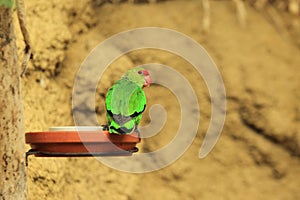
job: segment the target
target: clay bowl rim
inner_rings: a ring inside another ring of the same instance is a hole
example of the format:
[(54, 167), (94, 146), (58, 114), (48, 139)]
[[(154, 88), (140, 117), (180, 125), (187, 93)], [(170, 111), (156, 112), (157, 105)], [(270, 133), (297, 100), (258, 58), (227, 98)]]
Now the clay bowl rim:
[(25, 135), (26, 143), (28, 144), (49, 143), (90, 143), (88, 142), (95, 143), (105, 143), (103, 142), (112, 143), (138, 143), (140, 142), (140, 138), (138, 138), (138, 134), (135, 132), (129, 135), (125, 135), (111, 134), (107, 131), (43, 131), (39, 132), (26, 132)]

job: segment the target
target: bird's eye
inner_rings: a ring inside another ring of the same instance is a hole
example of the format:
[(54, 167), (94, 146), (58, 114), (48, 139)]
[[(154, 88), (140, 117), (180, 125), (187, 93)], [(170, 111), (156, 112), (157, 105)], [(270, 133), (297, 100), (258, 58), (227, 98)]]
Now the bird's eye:
[(138, 71), (138, 74), (142, 74), (142, 71)]

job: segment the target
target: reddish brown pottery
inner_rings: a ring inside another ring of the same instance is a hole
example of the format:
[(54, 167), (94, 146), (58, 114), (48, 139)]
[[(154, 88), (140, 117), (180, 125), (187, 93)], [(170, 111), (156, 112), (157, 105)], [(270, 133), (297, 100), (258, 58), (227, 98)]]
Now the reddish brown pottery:
[(44, 132), (27, 132), (25, 135), (26, 143), (30, 145), (33, 151), (53, 153), (84, 153), (88, 152), (93, 153), (99, 153), (124, 151), (132, 151), (136, 148), (136, 144), (140, 142), (137, 133), (133, 132), (135, 133), (129, 135), (125, 135), (109, 134), (108, 131), (48, 131)]

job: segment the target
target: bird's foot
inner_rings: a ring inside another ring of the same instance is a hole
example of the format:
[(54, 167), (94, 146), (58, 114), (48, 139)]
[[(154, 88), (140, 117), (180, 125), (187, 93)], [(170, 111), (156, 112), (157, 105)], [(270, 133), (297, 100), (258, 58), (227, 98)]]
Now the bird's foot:
[(109, 125), (107, 124), (103, 125), (101, 125), (102, 127), (103, 132), (104, 131), (108, 131), (109, 129)]

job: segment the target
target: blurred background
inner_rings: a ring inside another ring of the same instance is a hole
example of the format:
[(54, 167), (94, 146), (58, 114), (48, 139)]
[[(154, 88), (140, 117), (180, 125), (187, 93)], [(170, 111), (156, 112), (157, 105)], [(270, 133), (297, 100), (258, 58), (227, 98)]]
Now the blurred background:
[[(209, 124), (211, 113), (210, 97), (202, 77), (197, 75), (187, 61), (180, 57), (168, 52), (157, 50), (138, 50), (122, 56), (110, 65), (100, 80), (95, 99), (99, 123), (105, 123), (104, 97), (108, 88), (128, 69), (137, 65), (155, 62), (167, 65), (177, 70), (189, 80), (196, 92), (201, 112), (198, 134), (193, 143), (183, 156), (171, 165), (158, 171), (144, 174), (131, 174), (111, 169), (93, 158), (40, 158), (30, 157), (27, 172), (29, 199), (119, 199), (117, 200), (153, 199), (300, 199), (300, 131), (300, 82), (299, 78), (300, 48), (299, 0), (218, 0), (212, 1), (208, 0), (132, 1), (112, 1), (97, 0), (63, 1), (58, 0), (40, 1), (25, 1), (28, 28), (31, 35), (34, 58), (30, 64), (23, 82), (23, 89), (26, 131), (35, 131), (48, 130), (48, 127), (72, 125), (71, 99), (74, 80), (77, 71), (85, 58), (94, 47), (107, 38), (122, 31), (141, 27), (152, 26), (173, 29), (189, 36), (204, 47), (217, 65), (223, 77), (227, 94), (227, 117), (221, 137), (212, 152), (204, 159), (198, 159), (198, 153)], [(154, 86), (145, 89), (149, 104), (143, 118), (143, 124), (149, 123), (148, 111), (152, 104), (162, 104), (168, 113), (167, 122), (160, 133), (151, 138), (143, 140), (139, 147), (142, 152), (154, 151), (165, 145), (175, 136), (180, 120), (180, 108), (174, 95), (164, 87)], [(24, 48), (20, 32), (17, 28), (16, 33), (20, 57)]]

